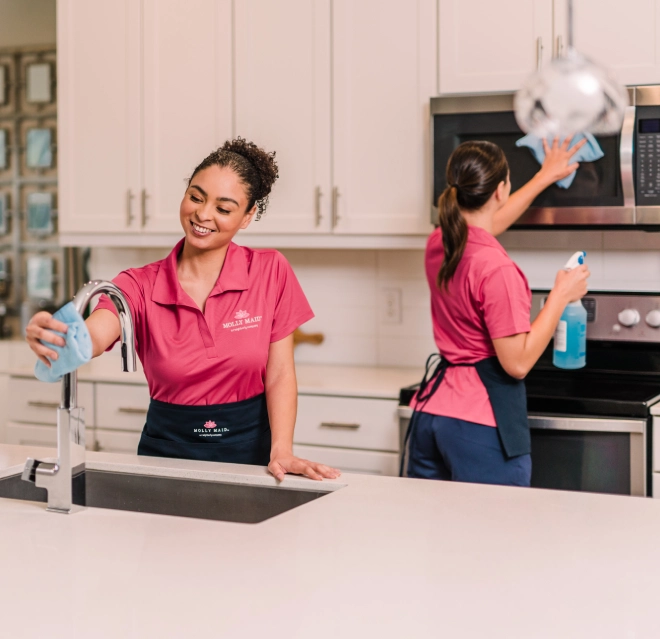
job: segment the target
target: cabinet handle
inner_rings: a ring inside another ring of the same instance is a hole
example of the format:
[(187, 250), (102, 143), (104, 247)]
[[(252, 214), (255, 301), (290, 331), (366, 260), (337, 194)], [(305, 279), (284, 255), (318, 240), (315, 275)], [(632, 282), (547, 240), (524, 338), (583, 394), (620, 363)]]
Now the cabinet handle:
[(564, 49), (563, 42), (563, 38), (560, 34), (556, 39), (556, 57), (558, 58), (563, 57)]
[(321, 199), (323, 194), (320, 186), (316, 186), (315, 191), (315, 226), (319, 227), (322, 219), (321, 210)]
[(131, 189), (128, 189), (126, 199), (126, 208), (127, 226), (131, 226), (132, 222), (133, 222), (134, 216), (132, 212), (132, 201), (135, 196), (132, 193)]
[(148, 218), (147, 213), (147, 201), (148, 195), (146, 189), (142, 189), (141, 194), (141, 223), (143, 228), (145, 226)]
[(360, 428), (360, 423), (351, 423), (329, 422), (322, 422), (320, 426), (323, 428), (339, 429), (356, 430)]
[(339, 219), (338, 210), (338, 200), (340, 195), (339, 188), (335, 185), (332, 192), (332, 228), (334, 229), (337, 225)]
[(542, 60), (543, 48), (542, 37), (538, 37), (537, 40), (537, 71), (540, 71), (542, 67)]
[(52, 402), (32, 401), (28, 401), (28, 406), (38, 408), (58, 409), (61, 405), (57, 402)]
[(119, 407), (117, 411), (121, 413), (132, 414), (146, 414), (149, 410), (145, 408), (127, 407)]

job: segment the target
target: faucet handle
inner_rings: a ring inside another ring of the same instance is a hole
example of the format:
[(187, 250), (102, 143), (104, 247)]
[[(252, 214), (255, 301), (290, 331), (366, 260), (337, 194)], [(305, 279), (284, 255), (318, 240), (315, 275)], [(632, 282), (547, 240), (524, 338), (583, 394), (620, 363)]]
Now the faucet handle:
[(29, 481), (36, 483), (37, 474), (42, 475), (47, 475), (51, 476), (56, 474), (59, 470), (59, 464), (55, 462), (46, 462), (30, 458), (27, 458), (25, 466), (22, 475), (22, 480)]
[(40, 463), (40, 461), (29, 457), (26, 461), (21, 477), (23, 481), (30, 481), (34, 483), (36, 478), (36, 469)]

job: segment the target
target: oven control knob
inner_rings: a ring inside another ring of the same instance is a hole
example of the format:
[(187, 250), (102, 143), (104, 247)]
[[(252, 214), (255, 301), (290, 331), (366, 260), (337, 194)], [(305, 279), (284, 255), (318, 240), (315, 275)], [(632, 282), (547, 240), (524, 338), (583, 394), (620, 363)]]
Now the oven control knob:
[(640, 319), (640, 315), (638, 311), (634, 309), (625, 309), (618, 314), (618, 320), (621, 325), (628, 327), (634, 326), (639, 323)]
[(656, 309), (650, 311), (646, 316), (646, 323), (651, 327), (656, 328), (660, 328), (660, 310)]

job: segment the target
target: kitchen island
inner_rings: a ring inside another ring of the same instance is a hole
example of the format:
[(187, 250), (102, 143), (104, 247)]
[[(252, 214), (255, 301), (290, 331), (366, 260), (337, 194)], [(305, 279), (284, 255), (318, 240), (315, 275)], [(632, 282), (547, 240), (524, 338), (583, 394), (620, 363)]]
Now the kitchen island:
[[(454, 637), (559, 638), (585, 637), (637, 639), (660, 636), (660, 620), (656, 608), (657, 579), (660, 574), (660, 500), (640, 498), (350, 475), (320, 485), (304, 478), (286, 477), (282, 487), (333, 490), (323, 497), (258, 524), (242, 524), (89, 508), (72, 515), (47, 513), (44, 504), (0, 498), (0, 580), (3, 584), (0, 623), (3, 638), (149, 638), (153, 637), (392, 638)], [(275, 486), (276, 482), (264, 468), (88, 452), (88, 468)], [(0, 478), (21, 472), (25, 457), (53, 454), (52, 450), (0, 445)]]

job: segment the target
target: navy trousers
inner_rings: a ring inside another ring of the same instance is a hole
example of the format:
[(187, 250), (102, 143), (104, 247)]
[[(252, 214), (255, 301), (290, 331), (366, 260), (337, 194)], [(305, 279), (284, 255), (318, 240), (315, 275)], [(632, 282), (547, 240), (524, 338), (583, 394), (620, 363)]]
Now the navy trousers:
[(527, 454), (507, 459), (496, 428), (453, 418), (421, 412), (414, 414), (414, 424), (410, 434), (407, 473), (408, 477), (492, 484), (522, 486), (529, 486), (531, 479), (531, 455)]

